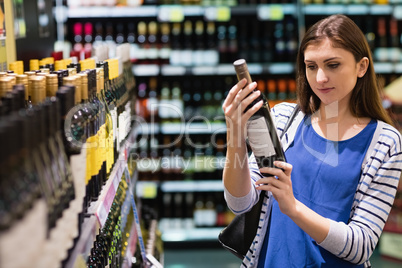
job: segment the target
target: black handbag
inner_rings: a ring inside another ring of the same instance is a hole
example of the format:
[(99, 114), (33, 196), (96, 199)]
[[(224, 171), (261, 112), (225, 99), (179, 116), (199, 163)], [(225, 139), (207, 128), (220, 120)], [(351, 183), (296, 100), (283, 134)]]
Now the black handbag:
[[(240, 259), (244, 259), (250, 246), (254, 239), (258, 229), (260, 220), (260, 215), (263, 202), (266, 191), (261, 191), (260, 193), (259, 200), (252, 208), (251, 210), (245, 213), (237, 215), (235, 217), (228, 226), (225, 227), (219, 234), (218, 239), (221, 244), (224, 248), (232, 253)], [(300, 110), (299, 105), (296, 105), (282, 133), (281, 138), (288, 129), (296, 116)]]

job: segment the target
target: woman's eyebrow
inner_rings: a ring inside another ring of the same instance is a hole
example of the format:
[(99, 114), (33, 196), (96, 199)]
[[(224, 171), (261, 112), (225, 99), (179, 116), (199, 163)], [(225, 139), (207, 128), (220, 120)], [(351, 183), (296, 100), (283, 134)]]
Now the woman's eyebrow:
[[(335, 59), (339, 59), (341, 57), (330, 57), (332, 58), (325, 59), (324, 62), (327, 62)], [(306, 58), (305, 62), (316, 62), (313, 60), (307, 60)]]

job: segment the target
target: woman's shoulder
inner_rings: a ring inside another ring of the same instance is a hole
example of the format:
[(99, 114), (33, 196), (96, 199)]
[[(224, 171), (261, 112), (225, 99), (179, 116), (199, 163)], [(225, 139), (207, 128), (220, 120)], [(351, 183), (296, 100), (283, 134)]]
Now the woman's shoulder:
[(400, 131), (393, 126), (389, 124), (379, 120), (377, 122), (378, 125), (377, 130), (375, 134), (377, 137), (378, 142), (389, 147), (393, 147), (395, 151), (399, 153), (402, 152), (402, 136)]
[(277, 104), (272, 108), (272, 112), (276, 117), (280, 116), (289, 117), (292, 113), (297, 104), (296, 103), (286, 102), (282, 102)]

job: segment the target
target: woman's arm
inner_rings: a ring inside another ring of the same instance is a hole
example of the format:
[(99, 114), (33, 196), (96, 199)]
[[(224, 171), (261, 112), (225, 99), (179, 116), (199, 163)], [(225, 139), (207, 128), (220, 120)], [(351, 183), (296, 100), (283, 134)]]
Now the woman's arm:
[(319, 245), (339, 257), (351, 262), (361, 264), (368, 260), (373, 252), (381, 235), (393, 203), (401, 173), (402, 161), (401, 142), (401, 136), (397, 130), (387, 125), (383, 129), (368, 163), (363, 170), (362, 179), (357, 190), (350, 220), (347, 225), (343, 223), (331, 222), (331, 227), (327, 238)]
[(223, 173), (223, 181), (225, 189), (227, 189), (230, 194), (236, 197), (241, 197), (245, 196), (250, 192), (251, 188), (246, 145), (246, 135), (245, 133), (247, 120), (262, 106), (262, 101), (255, 105), (246, 112), (243, 112), (247, 106), (260, 95), (259, 91), (252, 92), (256, 87), (256, 83), (254, 82), (246, 86), (246, 79), (243, 79), (231, 89), (222, 106), (225, 115), (227, 128), (227, 146), (226, 161)]

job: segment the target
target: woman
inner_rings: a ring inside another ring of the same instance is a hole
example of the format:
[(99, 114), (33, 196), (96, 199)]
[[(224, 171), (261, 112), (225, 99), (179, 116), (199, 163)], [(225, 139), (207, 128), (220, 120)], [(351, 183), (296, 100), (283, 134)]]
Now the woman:
[[(256, 202), (261, 190), (267, 190), (261, 215), (261, 225), (242, 266), (253, 267), (370, 267), (369, 259), (376, 246), (393, 203), (401, 171), (402, 156), (401, 151), (401, 135), (391, 124), (391, 120), (382, 106), (370, 50), (363, 34), (353, 21), (342, 15), (333, 15), (316, 23), (306, 32), (299, 49), (297, 61), (298, 102), (301, 110), (282, 139), (282, 143), (288, 163), (275, 161), (276, 168), (258, 168), (252, 154), (247, 162), (242, 161), (247, 157), (245, 126), (250, 116), (262, 106), (261, 101), (244, 113), (245, 107), (258, 97), (259, 91), (252, 92), (257, 87), (255, 82), (247, 86), (244, 80), (237, 83), (230, 91), (223, 104), (223, 108), (227, 121), (227, 161), (223, 175), (226, 201), (231, 210), (237, 214), (247, 212)], [(275, 106), (272, 110), (279, 135), (294, 109), (295, 104), (283, 103)], [(273, 177), (264, 177), (260, 173), (272, 173)]]

